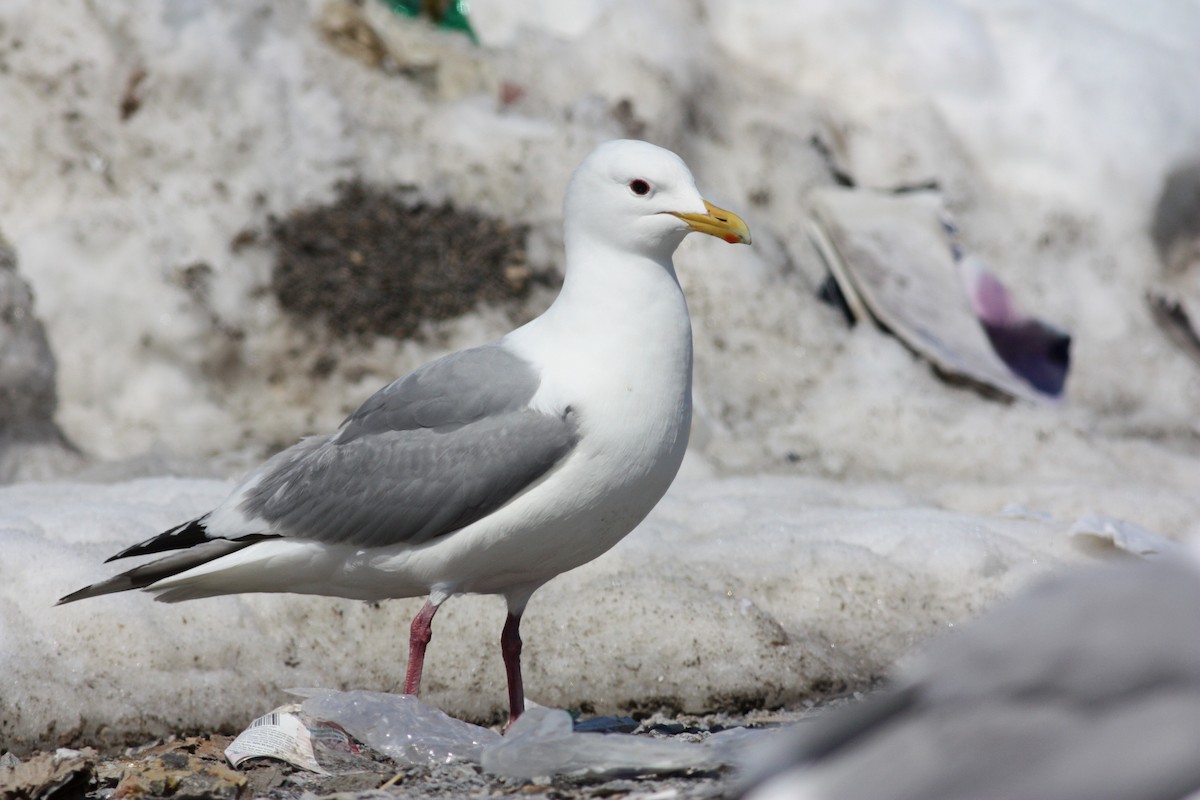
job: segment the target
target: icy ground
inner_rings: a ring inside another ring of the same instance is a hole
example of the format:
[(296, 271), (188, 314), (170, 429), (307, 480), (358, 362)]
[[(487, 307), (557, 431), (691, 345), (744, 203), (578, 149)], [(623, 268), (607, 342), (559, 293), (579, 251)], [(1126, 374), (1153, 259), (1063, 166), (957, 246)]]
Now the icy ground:
[[(728, 4), (711, 0), (472, 3), (482, 45), (390, 20), (367, 20), (398, 40), (385, 70), (334, 47), (324, 3), (214, 2), (95, 4), (70, 9), (23, 0), (0, 7), (0, 231), (13, 245), (58, 363), (59, 426), (96, 463), (79, 479), (0, 488), (0, 749), (118, 741), (184, 730), (238, 729), (297, 685), (388, 690), (399, 685), (414, 600), (373, 606), (318, 598), (237, 596), (168, 607), (125, 595), (53, 609), (56, 597), (109, 574), (101, 559), (212, 505), (240, 466), (306, 433), (330, 429), (373, 389), (439, 353), (492, 338), (542, 308), (550, 292), (432, 325), (414, 340), (345, 341), (286, 315), (270, 289), (269, 217), (334, 198), (336, 181), (359, 178), (531, 227), (526, 248), (532, 266), (555, 268), (562, 186), (578, 159), (601, 139), (637, 135), (680, 151), (709, 199), (745, 215), (756, 237), (753, 249), (688, 240), (677, 257), (695, 324), (697, 418), (686, 473), (642, 527), (607, 556), (546, 586), (532, 601), (525, 626), (528, 694), (543, 705), (611, 710), (772, 706), (867, 684), (913, 647), (1065, 561), (1091, 559), (1066, 532), (1087, 513), (1126, 519), (1172, 540), (1200, 534), (1200, 371), (1153, 326), (1142, 293), (1160, 267), (1146, 228), (1164, 174), (1200, 142), (1200, 9), (1194, 3), (946, 0)], [(937, 182), (967, 244), (1010, 285), (1024, 307), (1072, 332), (1074, 364), (1063, 403), (1002, 405), (941, 382), (892, 339), (864, 325), (852, 330), (814, 295), (823, 271), (802, 229), (811, 193), (835, 180), (814, 138), (863, 186)], [(463, 598), (440, 613), (427, 667), (427, 700), (467, 719), (497, 719), (504, 695), (496, 635), (503, 612), (498, 600)]]
[[(538, 594), (523, 623), (527, 691), (539, 704), (600, 712), (669, 709), (689, 712), (770, 707), (866, 685), (921, 639), (952, 626), (1047, 569), (1078, 556), (1065, 521), (1016, 516), (987, 517), (939, 510), (913, 496), (884, 486), (848, 487), (814, 478), (682, 479), (638, 531), (608, 555), (553, 582)], [(118, 595), (52, 609), (56, 597), (104, 572), (99, 563), (124, 543), (167, 527), (181, 513), (198, 513), (222, 498), (229, 485), (215, 481), (149, 479), (117, 484), (24, 484), (0, 490), (0, 526), (9, 555), (27, 564), (0, 587), (8, 640), (0, 656), (0, 696), (21, 699), (5, 709), (7, 741), (46, 741), (65, 734), (111, 743), (133, 729), (155, 736), (182, 729), (237, 729), (286, 698), (279, 689), (313, 685), (397, 691), (403, 680), (408, 625), (421, 600), (373, 604), (296, 596), (238, 596), (178, 605), (153, 604), (146, 596)], [(455, 716), (498, 721), (506, 693), (496, 637), (505, 610), (495, 598), (455, 598), (438, 617), (422, 698)], [(61, 687), (83, 686), (86, 699)]]

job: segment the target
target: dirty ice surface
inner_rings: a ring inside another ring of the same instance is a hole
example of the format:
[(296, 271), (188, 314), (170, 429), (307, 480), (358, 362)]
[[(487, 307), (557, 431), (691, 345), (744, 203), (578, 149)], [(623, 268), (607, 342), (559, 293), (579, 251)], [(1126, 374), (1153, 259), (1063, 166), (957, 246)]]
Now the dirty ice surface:
[[(712, 201), (743, 213), (756, 235), (752, 249), (688, 240), (676, 257), (695, 323), (697, 413), (685, 473), (640, 529), (602, 559), (552, 582), (534, 597), (524, 624), (527, 694), (545, 706), (611, 711), (772, 706), (866, 685), (921, 640), (960, 622), (1063, 562), (1097, 558), (1088, 542), (1110, 538), (1143, 552), (1200, 532), (1200, 370), (1154, 327), (1142, 295), (1160, 269), (1147, 224), (1164, 176), (1200, 142), (1200, 10), (1193, 3), (1047, 0), (799, 3), (600, 0), (529, 4), (474, 0), (474, 25), (484, 46), (373, 15), (362, 23), (404, 43), (384, 69), (339, 47), (325, 3), (140, 1), (64, 13), (46, 3), (10, 2), (0, 8), (0, 92), (7, 110), (0, 137), (0, 232), (12, 244), (58, 366), (58, 426), (95, 464), (81, 478), (0, 488), (0, 747), (125, 741), (196, 728), (239, 730), (298, 685), (393, 691), (402, 683), (409, 622), (421, 600), (370, 605), (315, 597), (239, 596), (168, 606), (124, 594), (52, 609), (57, 596), (111, 574), (102, 559), (219, 502), (239, 467), (305, 434), (329, 430), (378, 386), (440, 353), (491, 339), (544, 308), (551, 290), (433, 325), (415, 339), (347, 340), (285, 314), (271, 288), (270, 218), (335, 198), (337, 181), (362, 179), (529, 227), (526, 258), (552, 271), (560, 254), (560, 199), (569, 170), (601, 139), (636, 135), (679, 151)], [(1005, 282), (1022, 308), (1071, 332), (1073, 368), (1061, 403), (1002, 405), (941, 381), (894, 340), (863, 324), (852, 329), (814, 296), (824, 271), (803, 230), (816, 192), (836, 182), (818, 139), (863, 187), (937, 182), (966, 246)], [(505, 688), (495, 632), (505, 610), (496, 599), (456, 598), (437, 616), (423, 699), (464, 720), (499, 721)]]

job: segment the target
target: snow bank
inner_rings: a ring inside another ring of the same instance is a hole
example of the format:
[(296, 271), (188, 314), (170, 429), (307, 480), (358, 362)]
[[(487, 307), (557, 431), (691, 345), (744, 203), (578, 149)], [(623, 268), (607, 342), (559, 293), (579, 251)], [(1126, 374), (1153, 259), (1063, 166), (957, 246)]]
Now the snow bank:
[[(603, 558), (554, 581), (534, 596), (523, 625), (527, 693), (541, 705), (609, 712), (666, 708), (690, 711), (777, 705), (869, 682), (918, 641), (965, 618), (1062, 561), (1082, 558), (1067, 535), (1069, 521), (1023, 516), (984, 516), (939, 511), (896, 489), (782, 477), (765, 479), (687, 479), (680, 482), (638, 531)], [(146, 479), (113, 484), (24, 484), (0, 489), (0, 533), (6, 551), (0, 578), (0, 744), (15, 749), (75, 740), (110, 743), (199, 728), (234, 731), (287, 698), (282, 690), (296, 686), (398, 691), (403, 679), (409, 622), (422, 600), (369, 603), (286, 595), (249, 595), (165, 605), (142, 593), (115, 595), (54, 608), (56, 598), (117, 568), (100, 562), (118, 549), (212, 506), (230, 488), (226, 483), (206, 480)], [(499, 721), (507, 700), (498, 642), (505, 609), (495, 598), (455, 598), (439, 613), (426, 665), (423, 699), (460, 718)]]

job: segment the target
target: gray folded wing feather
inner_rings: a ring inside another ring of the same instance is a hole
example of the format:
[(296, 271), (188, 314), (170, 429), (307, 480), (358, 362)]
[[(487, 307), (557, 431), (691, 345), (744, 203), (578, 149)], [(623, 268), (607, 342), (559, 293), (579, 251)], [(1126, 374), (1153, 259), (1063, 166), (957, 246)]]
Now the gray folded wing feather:
[(434, 362), (380, 390), (348, 418), (337, 435), (307, 439), (269, 461), (239, 507), (246, 515), (269, 522), (272, 532), (287, 536), (367, 547), (422, 543), (465, 527), (502, 506), (553, 467), (574, 447), (578, 437), (573, 411), (568, 407), (553, 415), (528, 408), (541, 379), (534, 367), (500, 346), (492, 345), (457, 353)]
[(493, 416), (525, 409), (540, 385), (540, 375), (532, 365), (497, 343), (454, 353), (432, 362), (397, 380), (375, 393), (344, 421), (336, 438), (343, 444), (374, 433), (423, 429), (447, 431)]

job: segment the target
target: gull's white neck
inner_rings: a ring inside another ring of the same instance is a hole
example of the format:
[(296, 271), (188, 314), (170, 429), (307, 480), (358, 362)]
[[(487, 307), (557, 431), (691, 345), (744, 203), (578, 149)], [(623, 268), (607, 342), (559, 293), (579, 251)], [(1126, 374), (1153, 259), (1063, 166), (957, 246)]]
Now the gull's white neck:
[(561, 413), (569, 406), (576, 413), (587, 451), (596, 449), (592, 457), (631, 479), (654, 472), (663, 479), (652, 481), (660, 495), (673, 477), (686, 448), (691, 418), (692, 338), (686, 302), (668, 253), (664, 258), (619, 251), (575, 238), (568, 250), (568, 269), (560, 296), (542, 316), (506, 337), (505, 344), (537, 366), (543, 381), (531, 404), (548, 413)]
[[(690, 393), (692, 353), (690, 320), (686, 303), (669, 254), (658, 257), (614, 250), (604, 245), (578, 238), (568, 240), (567, 261), (569, 265), (559, 297), (543, 315), (507, 337), (509, 343), (543, 366), (573, 372), (610, 372), (613, 378), (684, 384)], [(598, 374), (588, 382), (604, 377)]]

